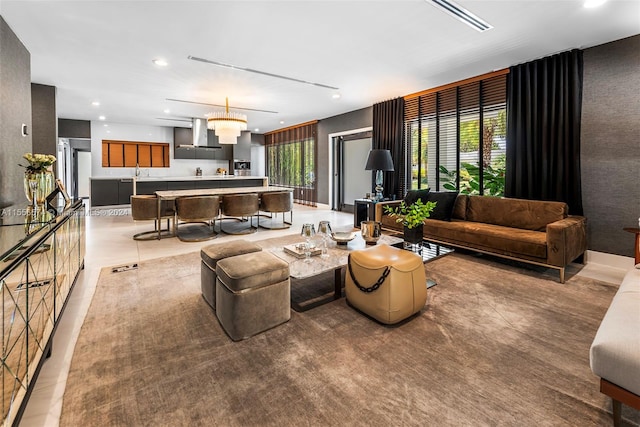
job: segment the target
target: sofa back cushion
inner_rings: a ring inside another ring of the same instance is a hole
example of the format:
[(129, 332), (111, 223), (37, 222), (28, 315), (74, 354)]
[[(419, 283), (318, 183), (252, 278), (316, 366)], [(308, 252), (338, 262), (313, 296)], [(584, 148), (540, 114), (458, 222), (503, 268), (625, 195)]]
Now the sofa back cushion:
[(424, 189), (412, 190), (408, 190), (404, 198), (405, 205), (409, 206), (416, 202), (419, 198), (425, 204), (428, 200), (429, 188)]
[(430, 192), (428, 195), (428, 201), (436, 202), (436, 206), (431, 213), (429, 218), (446, 221), (451, 221), (458, 192), (448, 192), (444, 191), (442, 192)]
[(546, 231), (547, 224), (566, 218), (568, 211), (567, 203), (550, 201), (538, 201), (521, 199), (503, 198), (488, 196), (469, 196), (467, 201), (466, 220), (536, 231)]
[(454, 206), (452, 215), (452, 219), (465, 220), (466, 218), (466, 213), (468, 196), (465, 194), (458, 194), (457, 198), (456, 198)]

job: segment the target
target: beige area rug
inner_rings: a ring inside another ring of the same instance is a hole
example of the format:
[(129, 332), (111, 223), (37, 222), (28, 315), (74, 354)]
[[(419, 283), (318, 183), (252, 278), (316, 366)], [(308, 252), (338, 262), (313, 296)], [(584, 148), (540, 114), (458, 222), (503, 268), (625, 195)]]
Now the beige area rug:
[[(439, 283), (429, 291), (427, 305), (420, 315), (398, 327), (385, 327), (356, 312), (341, 299), (302, 313), (293, 312), (290, 322), (241, 342), (231, 342), (219, 325), (214, 313), (200, 295), (199, 254), (195, 253), (142, 262), (137, 270), (114, 273), (104, 269), (77, 343), (63, 401), (61, 426), (261, 426), (610, 426), (610, 400), (598, 392), (600, 382), (589, 370), (589, 346), (617, 287), (575, 275), (559, 285), (556, 274), (523, 268), (456, 253), (426, 264), (427, 275)], [(638, 412), (625, 408), (624, 415), (635, 426), (640, 419)]]

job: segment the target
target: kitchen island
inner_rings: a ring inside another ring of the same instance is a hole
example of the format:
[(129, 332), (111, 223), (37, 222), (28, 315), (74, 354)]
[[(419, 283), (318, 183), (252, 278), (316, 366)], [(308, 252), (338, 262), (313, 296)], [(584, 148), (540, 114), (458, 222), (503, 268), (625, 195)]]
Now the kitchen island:
[(130, 204), (130, 196), (136, 194), (153, 194), (157, 191), (208, 189), (268, 186), (268, 178), (260, 176), (212, 175), (203, 176), (177, 176), (155, 177), (91, 177), (91, 207), (126, 205)]

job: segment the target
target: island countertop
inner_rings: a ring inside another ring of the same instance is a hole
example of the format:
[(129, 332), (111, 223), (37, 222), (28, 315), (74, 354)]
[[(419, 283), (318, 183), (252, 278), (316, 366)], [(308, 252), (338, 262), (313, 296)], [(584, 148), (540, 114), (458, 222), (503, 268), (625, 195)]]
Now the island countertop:
[(130, 180), (139, 182), (143, 182), (147, 181), (151, 182), (160, 181), (191, 181), (214, 180), (247, 180), (268, 179), (264, 176), (218, 175), (205, 175), (203, 176), (147, 176), (143, 177), (139, 176), (138, 177), (132, 176), (106, 176), (90, 177), (91, 180)]
[(91, 177), (91, 207), (106, 206), (129, 205), (131, 195), (153, 195), (157, 191), (234, 188), (247, 187), (268, 186), (269, 179), (263, 176), (229, 175), (225, 176), (219, 175), (207, 175), (203, 176), (153, 176), (149, 177), (119, 176), (109, 176)]

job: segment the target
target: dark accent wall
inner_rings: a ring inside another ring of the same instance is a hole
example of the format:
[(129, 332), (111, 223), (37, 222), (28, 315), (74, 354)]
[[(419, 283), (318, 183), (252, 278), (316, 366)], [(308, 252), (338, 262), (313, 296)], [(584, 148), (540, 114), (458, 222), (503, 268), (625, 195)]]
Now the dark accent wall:
[[(30, 53), (0, 15), (0, 208), (16, 204), (27, 203), (23, 187), (24, 168), (18, 165), (27, 163), (22, 157), (26, 153), (32, 151), (31, 126), (32, 122), (31, 109), (31, 94)], [(22, 136), (22, 124), (26, 124), (28, 129), (28, 136)]]
[(62, 119), (58, 119), (58, 138), (68, 138), (91, 139), (91, 122), (89, 121), (82, 120)]
[(640, 35), (631, 37), (584, 50), (584, 72), (581, 143), (582, 188), (584, 212), (588, 222), (588, 249), (595, 251), (634, 257), (634, 235), (624, 231), (622, 227), (637, 227), (640, 214)]
[(334, 133), (369, 127), (371, 127), (373, 122), (373, 106), (320, 120), (317, 127), (318, 159), (317, 157), (318, 167), (318, 203), (325, 204), (329, 204), (328, 174), (329, 168), (329, 148), (328, 135)]
[(57, 155), (57, 124), (56, 101), (56, 88), (53, 86), (31, 83), (32, 123), (32, 145), (34, 153)]

